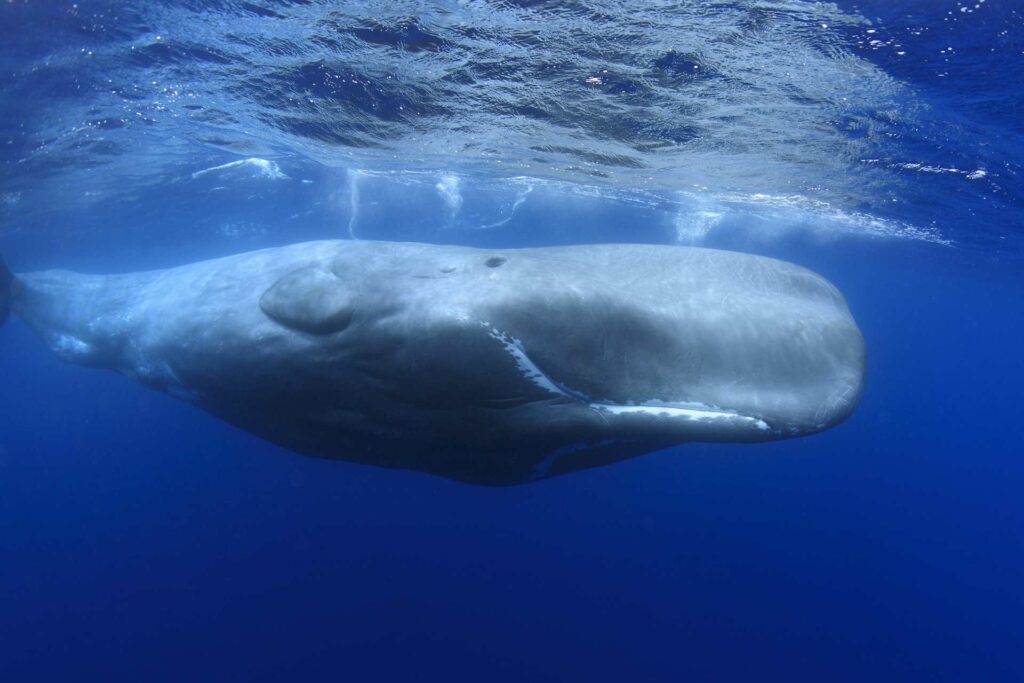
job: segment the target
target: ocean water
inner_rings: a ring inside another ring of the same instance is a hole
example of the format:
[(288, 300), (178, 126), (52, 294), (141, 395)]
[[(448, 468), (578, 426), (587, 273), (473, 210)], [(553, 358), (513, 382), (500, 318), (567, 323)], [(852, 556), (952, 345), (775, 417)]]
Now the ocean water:
[(1015, 0), (720, 1), (486, 0), (329, 2), (316, 0), (10, 0), (0, 8), (0, 252), (15, 271), (62, 268), (101, 273), (156, 268), (315, 238), (380, 239), (501, 247), (618, 242), (711, 246), (783, 258), (819, 271), (841, 288), (869, 344), (868, 386), (858, 411), (839, 427), (810, 437), (758, 445), (693, 444), (529, 485), (498, 489), (292, 454), (113, 373), (61, 363), (15, 318), (0, 329), (0, 675), (3, 681), (355, 680), (622, 681), (1024, 681), (1024, 423), (1019, 402), (1024, 373), (1024, 7)]

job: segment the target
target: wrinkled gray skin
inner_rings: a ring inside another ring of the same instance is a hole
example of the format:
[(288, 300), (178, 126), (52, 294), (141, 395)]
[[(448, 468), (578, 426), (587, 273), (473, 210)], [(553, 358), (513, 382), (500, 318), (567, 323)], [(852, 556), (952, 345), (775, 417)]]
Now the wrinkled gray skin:
[(160, 271), (103, 277), (52, 270), (16, 276), (9, 290), (10, 305), (64, 360), (110, 368), (193, 403), (221, 418), (290, 449), (312, 455), (421, 471), (469, 482), (498, 485), (519, 483), (607, 463), (688, 441), (761, 441), (813, 433), (837, 424), (850, 414), (861, 396), (865, 367), (864, 341), (838, 290), (818, 275), (786, 262), (744, 254), (686, 247), (610, 245), (492, 251), (458, 247), (355, 241), (322, 241), (264, 250)]

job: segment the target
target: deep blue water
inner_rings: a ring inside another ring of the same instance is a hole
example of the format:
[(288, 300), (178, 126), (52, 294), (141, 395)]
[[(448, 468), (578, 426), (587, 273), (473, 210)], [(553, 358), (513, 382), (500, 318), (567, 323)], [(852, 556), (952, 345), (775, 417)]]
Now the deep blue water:
[(0, 252), (16, 271), (53, 267), (116, 273), (167, 266), (263, 247), (328, 237), (409, 240), (491, 246), (616, 242), (699, 244), (785, 258), (823, 273), (842, 290), (869, 343), (869, 386), (857, 413), (837, 428), (811, 437), (756, 446), (695, 444), (522, 487), (494, 489), (291, 454), (113, 373), (62, 364), (16, 319), (0, 329), (0, 674), (4, 681), (155, 680), (785, 680), (1016, 681), (1024, 679), (1024, 504), (1024, 423), (1020, 408), (1024, 328), (1024, 7), (1017, 1), (729, 2), (481, 1), (423, 3), (238, 0), (128, 3), (14, 0), (0, 8)]

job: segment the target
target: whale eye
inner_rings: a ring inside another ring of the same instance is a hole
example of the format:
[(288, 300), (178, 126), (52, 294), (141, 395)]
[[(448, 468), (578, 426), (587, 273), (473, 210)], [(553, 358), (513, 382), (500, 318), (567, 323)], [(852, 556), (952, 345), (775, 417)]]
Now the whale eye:
[(507, 259), (503, 257), (491, 257), (485, 261), (485, 265), (490, 268), (496, 268), (506, 263)]

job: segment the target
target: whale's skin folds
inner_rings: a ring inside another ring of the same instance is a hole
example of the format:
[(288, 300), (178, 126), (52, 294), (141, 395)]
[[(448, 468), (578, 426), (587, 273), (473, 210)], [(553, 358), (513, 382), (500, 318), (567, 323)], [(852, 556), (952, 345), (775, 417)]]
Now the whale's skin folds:
[(159, 271), (103, 276), (54, 271), (21, 274), (12, 307), (63, 359), (117, 370), (290, 449), (310, 455), (420, 471), (480, 484), (516, 484), (602, 464), (691, 441), (762, 441), (813, 433), (838, 424), (852, 412), (862, 395), (866, 346), (840, 292), (823, 278), (797, 265), (759, 256), (700, 248), (645, 245), (603, 245), (494, 250), (407, 243), (320, 241), (263, 250)]

